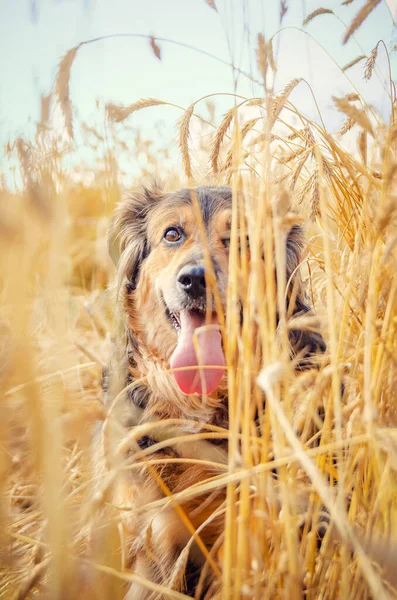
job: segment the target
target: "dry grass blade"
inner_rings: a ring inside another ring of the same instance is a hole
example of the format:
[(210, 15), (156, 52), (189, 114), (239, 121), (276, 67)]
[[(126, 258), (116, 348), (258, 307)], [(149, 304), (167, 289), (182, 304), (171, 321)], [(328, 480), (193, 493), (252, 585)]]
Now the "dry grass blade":
[(367, 134), (364, 130), (359, 132), (358, 141), (358, 147), (360, 155), (362, 161), (366, 166), (367, 162)]
[(273, 38), (270, 38), (267, 44), (267, 52), (268, 60), (271, 68), (275, 73), (277, 70), (277, 66), (274, 58), (273, 45)]
[(272, 107), (271, 120), (273, 126), (279, 115), (290, 95), (295, 88), (303, 79), (301, 78), (296, 78), (291, 80), (280, 94), (273, 99), (272, 103)]
[(366, 4), (363, 6), (355, 16), (346, 33), (343, 39), (343, 44), (346, 44), (347, 42), (357, 29), (359, 28), (369, 15), (376, 7), (382, 0), (367, 0)]
[(246, 108), (247, 107), (257, 106), (261, 106), (264, 104), (265, 100), (264, 98), (254, 98), (245, 103)]
[(373, 129), (370, 121), (368, 116), (364, 110), (358, 108), (353, 105), (345, 98), (332, 97), (338, 110), (350, 117), (367, 132), (373, 135)]
[(182, 551), (179, 556), (175, 563), (173, 571), (170, 577), (169, 584), (170, 589), (177, 589), (181, 587), (185, 578), (186, 572), (186, 568), (188, 561), (190, 548), (188, 544)]
[(316, 218), (320, 216), (320, 202), (319, 179), (318, 172), (317, 168), (313, 174), (311, 186), (311, 191), (309, 199), (310, 213), (310, 217), (313, 222)]
[(15, 142), (15, 148), (16, 148), (21, 169), (21, 173), (24, 179), (27, 186), (29, 184), (31, 176), (31, 151), (30, 144), (21, 138), (17, 138)]
[(303, 182), (298, 191), (297, 196), (297, 205), (301, 205), (309, 192), (311, 190), (313, 183), (313, 179), (315, 175), (313, 172), (306, 181)]
[(282, 21), (288, 10), (287, 1), (285, 0), (281, 0), (280, 3), (280, 25)]
[(216, 11), (217, 11), (217, 8), (214, 0), (205, 0), (208, 5), (213, 9)]
[(306, 139), (305, 140), (306, 147), (313, 151), (313, 149), (316, 145), (316, 139), (313, 133), (312, 128), (308, 125), (307, 124), (303, 130), (303, 134)]
[(280, 97), (287, 99), (291, 93), (300, 82), (303, 81), (303, 78), (294, 78), (286, 85)]
[(259, 119), (260, 118), (252, 118), (245, 122), (241, 128), (241, 138), (243, 141), (246, 136), (255, 126)]
[(179, 122), (179, 144), (181, 151), (183, 163), (184, 170), (186, 175), (189, 179), (192, 178), (192, 171), (189, 150), (190, 124), (190, 120), (194, 110), (195, 104), (196, 103), (192, 103), (186, 110)]
[(287, 136), (287, 140), (292, 141), (298, 138), (303, 139), (304, 137), (305, 128), (300, 130), (298, 130), (294, 131)]
[(349, 102), (359, 101), (360, 99), (360, 95), (354, 92), (353, 93), (349, 93), (345, 96), (342, 98), (346, 100)]
[(377, 56), (378, 52), (378, 44), (371, 52), (369, 57), (365, 65), (364, 72), (364, 77), (367, 81), (371, 78), (373, 70), (375, 66)]
[(302, 154), (295, 169), (292, 172), (288, 178), (289, 180), (289, 184), (291, 193), (293, 192), (300, 175), (303, 168), (307, 160), (308, 156), (307, 152), (306, 154)]
[(279, 141), (284, 142), (284, 138), (281, 137), (273, 134), (261, 133), (255, 137), (249, 142), (249, 146), (252, 147), (260, 143), (269, 143), (269, 144), (275, 141)]
[(41, 96), (40, 103), (40, 123), (44, 125), (49, 121), (50, 112), (51, 94), (47, 95), (42, 94)]
[(280, 378), (279, 374), (281, 370), (280, 365), (271, 365), (262, 371), (258, 378), (258, 383), (265, 392), (271, 406), (280, 422), (283, 424), (282, 428), (288, 439), (289, 443), (300, 460), (303, 467), (307, 472), (320, 496), (322, 500), (327, 507), (332, 516), (341, 536), (343, 536), (344, 540), (350, 542), (358, 558), (359, 562), (360, 568), (368, 583), (370, 589), (374, 597), (379, 598), (388, 598), (381, 579), (372, 564), (355, 534), (345, 514), (339, 511), (335, 504), (327, 486), (327, 482), (313, 461), (312, 462), (305, 452), (303, 446), (294, 433), (292, 428), (288, 421), (281, 403), (272, 390), (275, 383)]
[(161, 60), (161, 50), (157, 43), (156, 42), (155, 38), (152, 36), (149, 41), (149, 44), (153, 51), (156, 57), (160, 60)]
[(342, 125), (338, 132), (340, 135), (344, 135), (349, 131), (352, 129), (352, 128), (356, 123), (355, 119), (351, 118), (353, 117), (348, 117)]
[(365, 55), (360, 55), (348, 63), (343, 67), (342, 68), (343, 71), (345, 71), (351, 68), (357, 64), (359, 62), (367, 58), (367, 56)]
[(396, 139), (397, 135), (397, 123), (393, 123), (390, 128), (389, 135), (389, 137), (390, 143), (394, 141)]
[[(241, 141), (243, 141), (247, 135), (255, 126), (259, 119), (260, 118), (254, 118), (247, 121), (241, 128)], [(233, 156), (235, 149), (234, 144), (232, 144), (229, 150), (224, 164), (221, 170), (224, 171), (231, 169), (233, 162)], [(251, 143), (256, 143), (254, 139)]]
[(280, 159), (282, 163), (283, 164), (287, 164), (293, 160), (299, 157), (304, 153), (308, 151), (306, 147), (300, 147), (302, 148), (298, 148), (294, 151), (285, 156)]
[(213, 171), (216, 173), (218, 172), (218, 161), (220, 150), (223, 140), (230, 125), (232, 121), (234, 114), (234, 109), (232, 109), (225, 114), (223, 119), (216, 131), (210, 154), (210, 159)]
[(302, 22), (303, 26), (307, 25), (307, 24), (315, 18), (320, 15), (327, 14), (334, 14), (334, 12), (330, 9), (322, 8), (318, 8), (308, 15)]
[(13, 600), (24, 600), (36, 585), (40, 579), (43, 575), (49, 564), (49, 559), (45, 559), (40, 563), (34, 566), (30, 574), (21, 587), (15, 595)]
[(319, 181), (319, 175), (317, 167), (310, 176), (302, 185), (298, 192), (297, 201), (300, 205), (307, 196), (308, 198), (309, 212), (311, 221), (315, 221), (320, 215), (320, 204)]
[(146, 99), (140, 99), (128, 106), (124, 106), (118, 105), (111, 103), (106, 104), (106, 111), (108, 119), (114, 123), (118, 123), (122, 122), (133, 113), (145, 108), (167, 104), (166, 102), (153, 98), (148, 98)]
[(266, 77), (268, 65), (267, 52), (267, 45), (265, 41), (264, 35), (262, 33), (258, 33), (257, 39), (258, 45), (256, 52), (257, 58), (257, 64), (262, 77), (263, 81), (266, 82)]
[(65, 120), (65, 124), (69, 137), (73, 139), (73, 120), (72, 107), (70, 97), (70, 81), (71, 69), (77, 53), (82, 44), (80, 44), (71, 49), (65, 54), (60, 63), (55, 83), (55, 93)]

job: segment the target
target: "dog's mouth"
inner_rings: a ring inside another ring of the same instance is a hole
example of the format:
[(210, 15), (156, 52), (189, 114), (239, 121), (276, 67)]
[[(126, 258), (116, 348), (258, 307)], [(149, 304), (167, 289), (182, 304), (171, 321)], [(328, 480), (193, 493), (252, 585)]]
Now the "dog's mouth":
[(166, 307), (166, 313), (167, 317), (171, 324), (173, 328), (177, 331), (178, 335), (179, 335), (181, 329), (180, 314), (179, 312), (174, 312), (170, 310)]
[(176, 382), (183, 393), (188, 394), (210, 394), (219, 386), (225, 370), (225, 359), (222, 347), (222, 338), (219, 325), (219, 321), (216, 313), (208, 314), (204, 311), (196, 308), (185, 308), (177, 313), (166, 308), (167, 317), (177, 332), (178, 336), (177, 345), (171, 357), (170, 363)]

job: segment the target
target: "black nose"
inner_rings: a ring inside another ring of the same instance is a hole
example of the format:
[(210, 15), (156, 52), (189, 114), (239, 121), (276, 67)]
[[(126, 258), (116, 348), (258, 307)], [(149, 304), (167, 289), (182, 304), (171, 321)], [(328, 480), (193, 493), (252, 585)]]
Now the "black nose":
[(187, 265), (181, 269), (178, 275), (178, 282), (181, 288), (191, 297), (196, 299), (205, 297), (206, 293), (205, 271), (204, 267), (200, 266)]

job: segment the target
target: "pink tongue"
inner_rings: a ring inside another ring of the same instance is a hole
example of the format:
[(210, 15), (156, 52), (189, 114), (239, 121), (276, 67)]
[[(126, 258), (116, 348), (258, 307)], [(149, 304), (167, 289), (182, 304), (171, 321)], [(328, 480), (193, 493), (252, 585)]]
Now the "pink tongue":
[[(205, 326), (205, 315), (192, 311), (185, 310), (180, 313), (181, 329), (177, 346), (171, 358), (170, 365), (173, 370), (183, 367), (193, 367), (189, 369), (174, 372), (174, 376), (179, 387), (184, 394), (209, 394), (217, 388), (223, 376), (225, 368), (225, 359), (221, 344), (221, 333), (213, 326), (218, 324), (217, 317), (213, 316), (209, 327), (194, 334), (196, 328)], [(208, 366), (220, 368), (204, 368)]]

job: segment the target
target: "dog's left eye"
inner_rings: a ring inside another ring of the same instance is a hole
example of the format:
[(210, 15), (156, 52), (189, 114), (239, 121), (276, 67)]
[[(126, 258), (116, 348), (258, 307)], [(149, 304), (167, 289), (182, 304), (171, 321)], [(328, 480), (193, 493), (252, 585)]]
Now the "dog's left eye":
[(182, 238), (183, 233), (182, 232), (179, 228), (173, 227), (171, 227), (166, 229), (164, 233), (163, 238), (164, 240), (170, 243), (174, 243), (180, 241)]
[(224, 248), (229, 249), (230, 245), (230, 232), (229, 232), (225, 234), (221, 237), (221, 242), (224, 247)]

